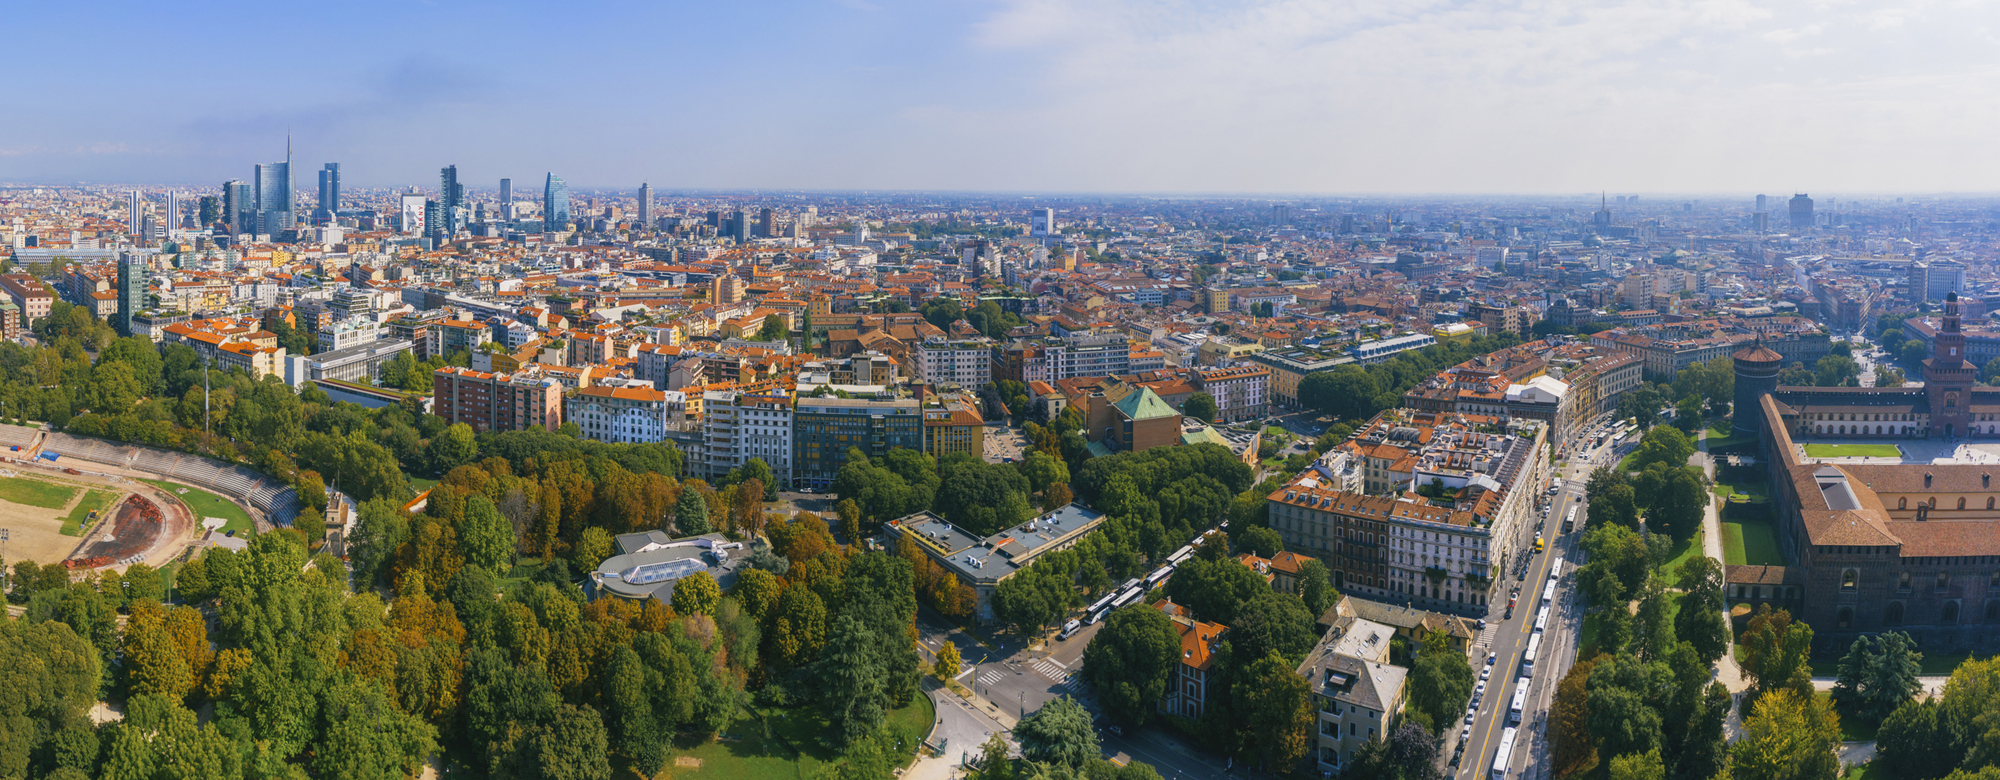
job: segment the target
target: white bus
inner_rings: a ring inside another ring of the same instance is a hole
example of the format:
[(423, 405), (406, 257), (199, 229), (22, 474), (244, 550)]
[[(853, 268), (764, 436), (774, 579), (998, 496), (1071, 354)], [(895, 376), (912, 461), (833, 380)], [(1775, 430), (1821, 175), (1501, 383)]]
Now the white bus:
[(1549, 606), (1545, 605), (1540, 608), (1535, 621), (1533, 629), (1534, 634), (1539, 635), (1545, 631), (1546, 626), (1550, 611)]
[(1539, 644), (1542, 637), (1541, 633), (1535, 633), (1530, 636), (1521, 664), (1521, 672), (1524, 678), (1532, 676), (1537, 658)]
[(1549, 580), (1555, 581), (1560, 579), (1564, 564), (1564, 560), (1561, 556), (1557, 556), (1553, 559), (1549, 574)]
[(1545, 605), (1551, 603), (1554, 597), (1557, 583), (1555, 580), (1549, 580), (1546, 584), (1542, 596), (1542, 603)]
[(1578, 506), (1572, 506), (1566, 513), (1562, 526), (1562, 533), (1569, 533), (1574, 529), (1575, 523), (1578, 513)]
[(1156, 570), (1147, 576), (1145, 580), (1145, 589), (1150, 590), (1156, 587), (1171, 575), (1175, 568), (1174, 564), (1168, 564)]
[(1522, 719), (1531, 678), (1525, 677), (1519, 677), (1516, 682), (1515, 692), (1509, 710), (1509, 724), (1518, 725)]
[(1517, 736), (1517, 728), (1510, 727), (1504, 729), (1497, 748), (1490, 774), (1490, 780), (1505, 780), (1511, 761), (1511, 756)]

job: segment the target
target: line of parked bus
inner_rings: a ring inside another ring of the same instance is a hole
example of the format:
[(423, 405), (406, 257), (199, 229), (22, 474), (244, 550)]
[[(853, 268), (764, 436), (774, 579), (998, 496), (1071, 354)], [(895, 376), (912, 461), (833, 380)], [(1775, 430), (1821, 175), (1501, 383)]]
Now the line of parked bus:
[(1169, 556), (1164, 564), (1142, 578), (1131, 578), (1085, 608), (1085, 618), (1069, 620), (1064, 626), (1058, 638), (1066, 639), (1079, 631), (1085, 626), (1097, 623), (1109, 612), (1134, 603), (1165, 581), (1195, 550), (1195, 544), (1200, 542), (1202, 536), (1198, 536), (1189, 544), (1184, 546)]
[(1508, 727), (1503, 731), (1490, 772), (1490, 780), (1505, 780), (1508, 772), (1529, 692), (1540, 647), (1552, 608), (1557, 585), (1564, 571), (1564, 560), (1559, 555), (1552, 560), (1549, 575), (1541, 594), (1533, 627), (1521, 664), (1520, 675), (1516, 681), (1508, 715)]

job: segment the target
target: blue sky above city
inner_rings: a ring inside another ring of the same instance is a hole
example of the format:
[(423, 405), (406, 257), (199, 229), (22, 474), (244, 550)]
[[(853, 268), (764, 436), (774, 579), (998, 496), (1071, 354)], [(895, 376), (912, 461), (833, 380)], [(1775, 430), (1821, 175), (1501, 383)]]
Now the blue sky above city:
[(2000, 5), (1992, 2), (1755, 2), (1748, 0), (1185, 2), (1130, 0), (808, 0), (748, 3), (386, 3), (35, 4), (14, 9), (8, 55), (9, 118), (0, 124), (0, 181), (202, 183), (248, 177), (251, 164), (282, 158), (289, 126), (300, 173), (337, 160), (354, 186), (435, 185), (437, 168), (450, 163), (476, 188), (558, 172), (577, 187), (915, 189), (1051, 192), (1892, 192), (1991, 191), (2000, 163), (1986, 138), (2000, 121)]

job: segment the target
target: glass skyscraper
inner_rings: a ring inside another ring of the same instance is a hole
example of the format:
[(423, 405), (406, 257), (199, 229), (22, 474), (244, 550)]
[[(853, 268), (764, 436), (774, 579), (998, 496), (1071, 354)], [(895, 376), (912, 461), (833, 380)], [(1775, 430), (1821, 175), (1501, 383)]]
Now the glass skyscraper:
[(548, 232), (560, 231), (570, 222), (571, 214), (569, 195), (564, 181), (550, 172), (546, 178), (543, 204), (544, 222), (544, 230)]
[(440, 173), (439, 211), (441, 233), (447, 241), (461, 226), (464, 203), (464, 187), (459, 182), (455, 165), (443, 167)]
[(252, 185), (240, 180), (230, 180), (223, 185), (223, 217), (230, 225), (231, 231), (236, 234), (255, 233), (256, 211)]
[(319, 172), (318, 218), (330, 222), (335, 218), (340, 207), (340, 163), (326, 163), (323, 170)]
[(292, 226), (293, 199), (292, 182), (289, 162), (278, 162), (255, 166), (255, 196), (260, 229), (275, 231), (287, 229)]

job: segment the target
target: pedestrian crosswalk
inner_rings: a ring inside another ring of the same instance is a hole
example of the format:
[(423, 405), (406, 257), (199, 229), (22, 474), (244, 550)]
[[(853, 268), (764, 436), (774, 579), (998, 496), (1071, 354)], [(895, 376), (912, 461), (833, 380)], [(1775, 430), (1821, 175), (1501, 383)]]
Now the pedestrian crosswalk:
[(998, 670), (989, 669), (978, 675), (977, 680), (980, 684), (989, 686), (994, 684), (1003, 678), (1003, 674)]
[(1491, 647), (1501, 622), (1496, 620), (1494, 621), (1489, 621), (1487, 627), (1481, 631), (1480, 635), (1477, 642), (1482, 645)]
[(1033, 662), (1030, 666), (1036, 672), (1042, 676), (1051, 680), (1057, 689), (1068, 689), (1073, 688), (1076, 682), (1073, 675), (1062, 665), (1050, 659), (1044, 658)]

